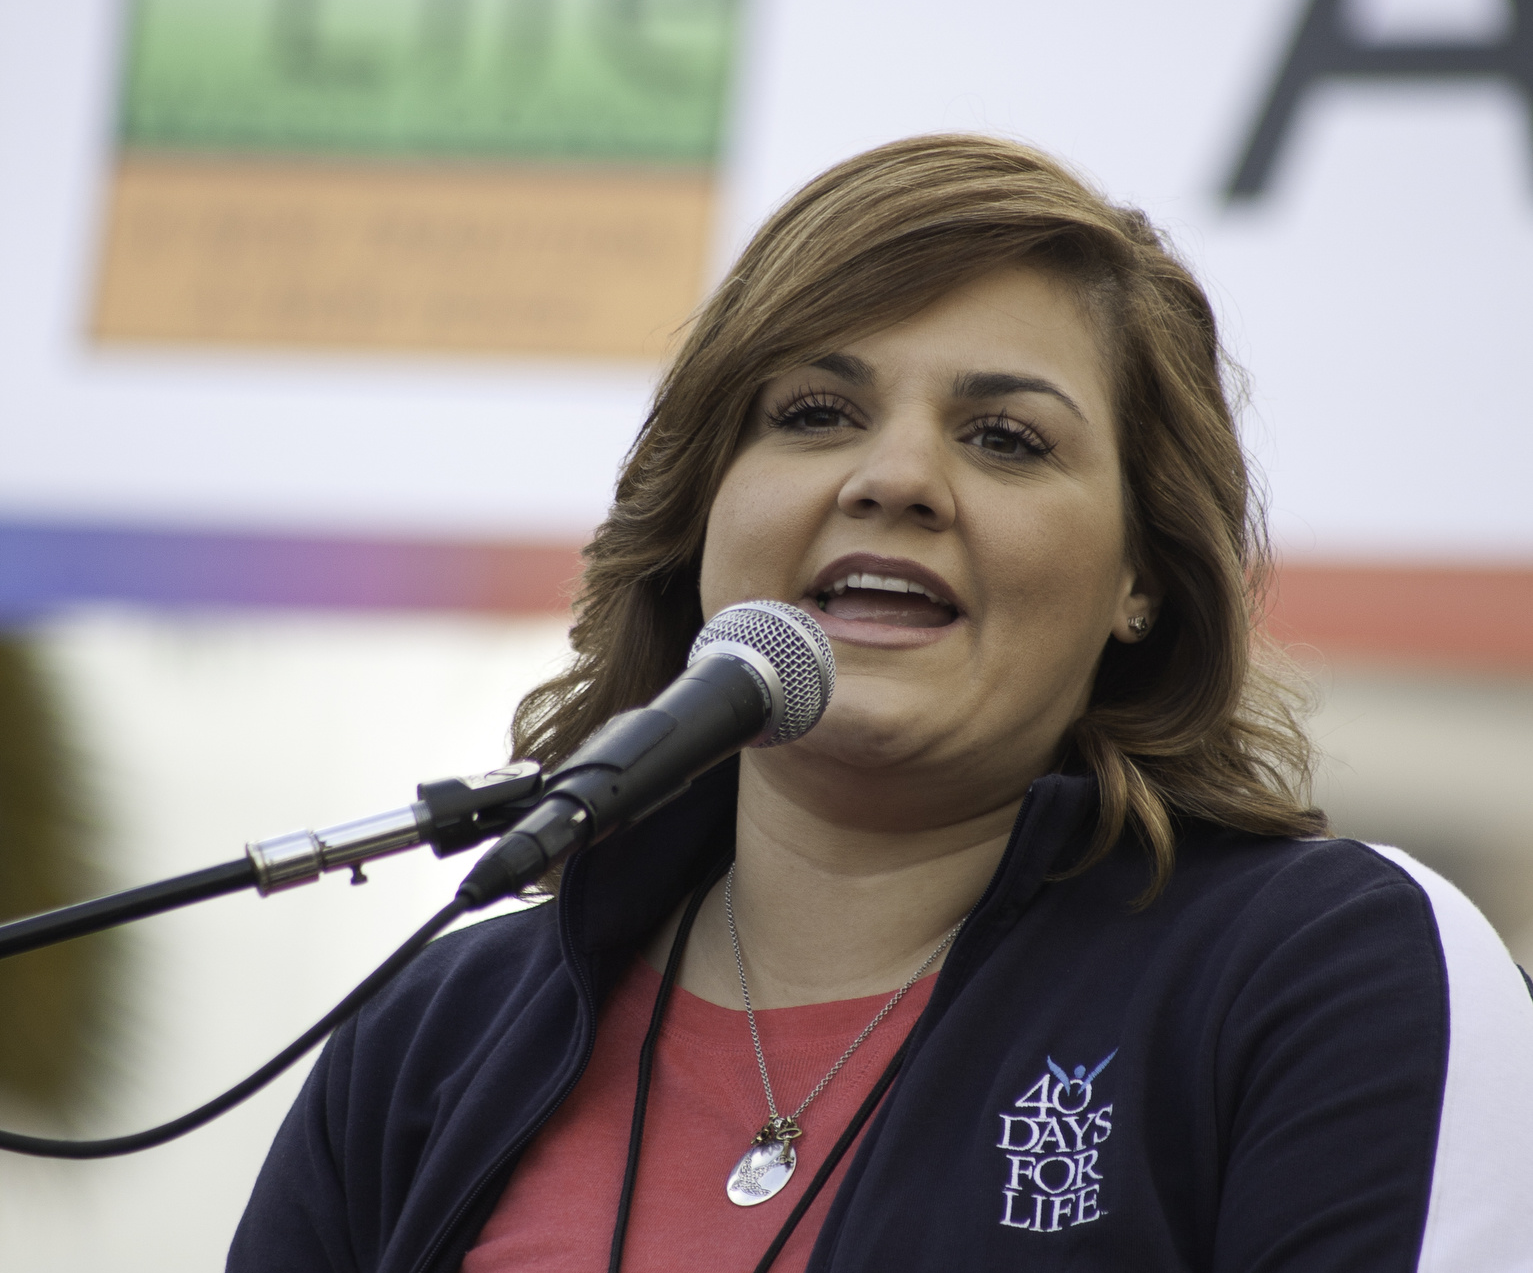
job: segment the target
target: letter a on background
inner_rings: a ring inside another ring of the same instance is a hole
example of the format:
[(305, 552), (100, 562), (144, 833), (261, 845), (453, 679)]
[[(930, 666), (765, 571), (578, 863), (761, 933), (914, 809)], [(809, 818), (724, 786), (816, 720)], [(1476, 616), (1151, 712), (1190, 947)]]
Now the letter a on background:
[(1344, 0), (1310, 0), (1294, 39), (1225, 192), (1230, 201), (1255, 199), (1264, 193), (1294, 116), (1307, 93), (1325, 81), (1342, 78), (1378, 80), (1424, 80), (1502, 78), (1520, 90), (1533, 111), (1533, 0), (1507, 0), (1511, 13), (1507, 32), (1498, 40), (1476, 42), (1428, 40), (1377, 42), (1363, 39), (1347, 20)]

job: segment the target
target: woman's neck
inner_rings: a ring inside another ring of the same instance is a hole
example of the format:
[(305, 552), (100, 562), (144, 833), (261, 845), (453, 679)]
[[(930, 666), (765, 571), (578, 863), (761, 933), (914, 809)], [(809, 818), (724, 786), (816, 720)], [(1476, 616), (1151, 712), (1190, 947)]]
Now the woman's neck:
[[(913, 830), (878, 829), (790, 798), (787, 784), (774, 784), (749, 753), (741, 762), (733, 904), (753, 1007), (783, 1007), (889, 993), (898, 988), (974, 905), (993, 874), (1009, 837), (1021, 797), (960, 820)], [(678, 981), (682, 987), (708, 1001), (735, 1009), (743, 1006), (720, 883), (705, 901), (688, 941)], [(645, 952), (652, 966), (663, 967), (679, 921), (679, 908)]]

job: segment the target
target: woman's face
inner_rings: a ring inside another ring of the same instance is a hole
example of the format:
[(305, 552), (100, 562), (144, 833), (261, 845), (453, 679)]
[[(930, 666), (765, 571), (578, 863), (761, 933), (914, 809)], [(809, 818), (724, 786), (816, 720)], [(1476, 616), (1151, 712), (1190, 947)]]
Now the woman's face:
[(790, 601), (815, 614), (835, 646), (837, 690), (822, 724), (778, 758), (762, 752), (759, 762), (816, 768), (963, 773), (981, 789), (1025, 783), (1052, 765), (1063, 730), (1084, 708), (1098, 658), (1109, 638), (1132, 639), (1127, 619), (1154, 612), (1126, 556), (1120, 464), (1107, 374), (1093, 329), (1068, 288), (1037, 269), (1007, 267), (959, 288), (919, 314), (767, 383), (710, 512), (701, 575), (704, 615), (740, 600), (765, 597)]

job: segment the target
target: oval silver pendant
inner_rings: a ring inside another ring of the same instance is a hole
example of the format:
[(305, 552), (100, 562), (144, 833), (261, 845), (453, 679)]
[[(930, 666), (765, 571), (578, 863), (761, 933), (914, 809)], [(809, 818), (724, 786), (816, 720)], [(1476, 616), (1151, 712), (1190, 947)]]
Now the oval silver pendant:
[(796, 1168), (796, 1154), (791, 1142), (772, 1141), (762, 1145), (752, 1144), (729, 1175), (726, 1184), (726, 1194), (738, 1206), (755, 1206), (772, 1198), (786, 1186)]

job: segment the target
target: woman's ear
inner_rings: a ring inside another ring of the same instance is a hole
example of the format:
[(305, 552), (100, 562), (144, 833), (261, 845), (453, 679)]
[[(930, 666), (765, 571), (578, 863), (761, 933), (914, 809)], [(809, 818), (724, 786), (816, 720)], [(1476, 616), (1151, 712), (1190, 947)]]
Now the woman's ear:
[(1133, 644), (1146, 640), (1159, 615), (1164, 593), (1154, 573), (1143, 567), (1134, 569), (1119, 604), (1111, 635), (1124, 644)]

